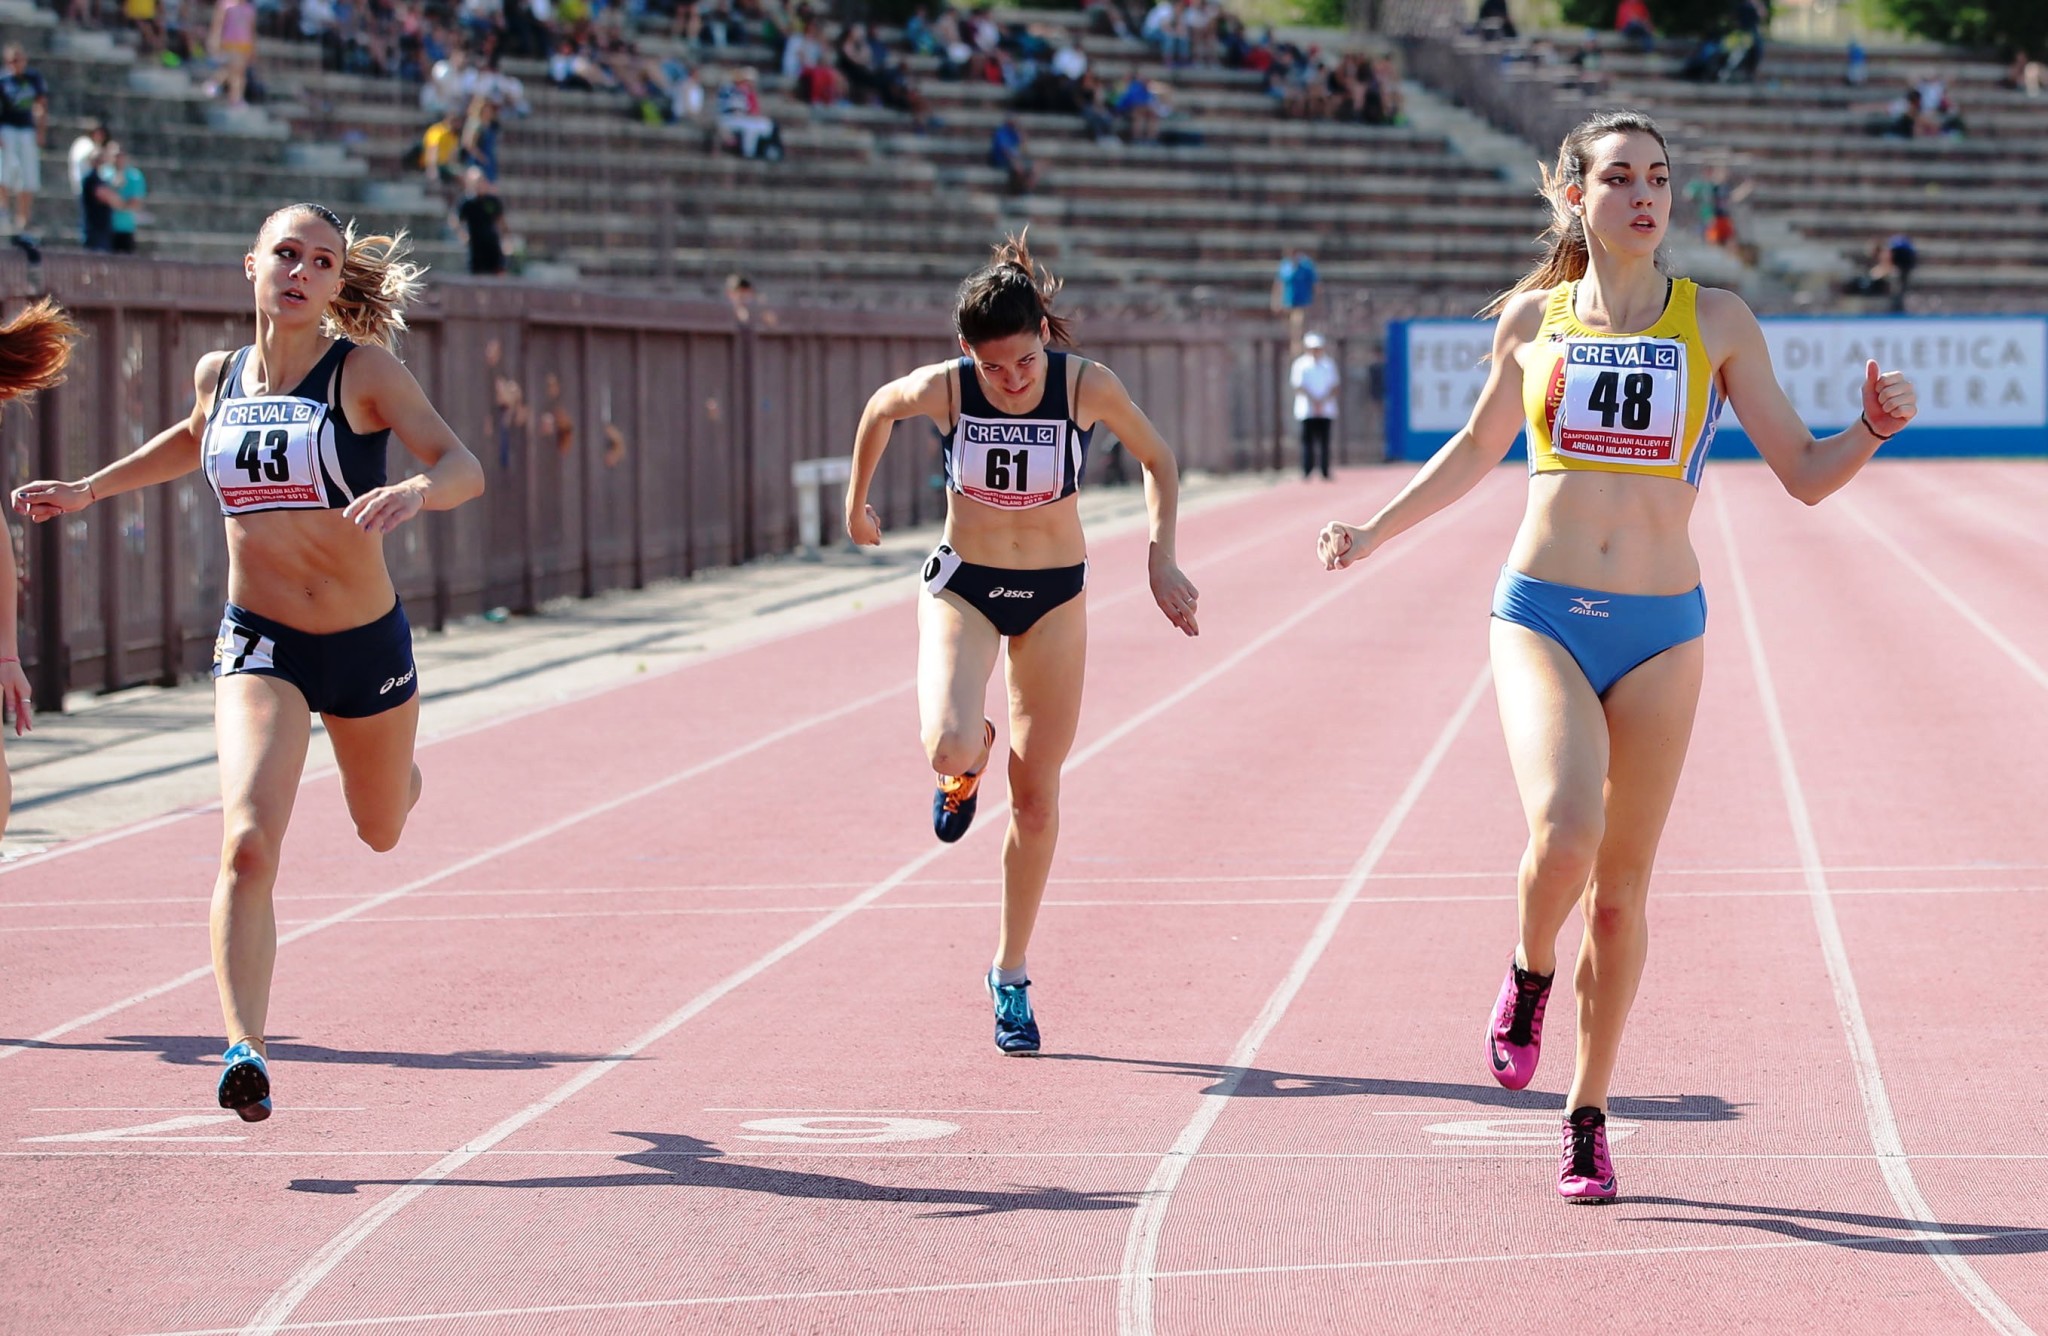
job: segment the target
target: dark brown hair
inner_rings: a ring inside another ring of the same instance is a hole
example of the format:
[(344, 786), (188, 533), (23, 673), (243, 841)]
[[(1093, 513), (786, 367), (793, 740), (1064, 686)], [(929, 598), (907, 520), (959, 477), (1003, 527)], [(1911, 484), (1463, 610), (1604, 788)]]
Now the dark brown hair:
[(406, 234), (358, 236), (353, 221), (345, 223), (325, 206), (303, 202), (284, 206), (265, 219), (258, 238), (277, 219), (299, 213), (309, 214), (332, 227), (343, 240), (340, 289), (322, 321), (328, 333), (362, 343), (391, 347), (406, 326), (404, 310), (421, 289), (424, 269), (403, 259), (409, 248)]
[(1480, 312), (1481, 317), (1499, 314), (1512, 298), (1524, 292), (1545, 290), (1583, 277), (1589, 264), (1589, 251), (1583, 216), (1572, 211), (1565, 188), (1576, 185), (1583, 189), (1594, 147), (1609, 134), (1645, 133), (1655, 139), (1669, 161), (1669, 150), (1662, 132), (1645, 113), (1622, 109), (1598, 112), (1577, 125), (1562, 141), (1555, 168), (1542, 167), (1543, 195), (1551, 207), (1552, 220), (1540, 239), (1549, 242), (1546, 256), (1510, 290), (1499, 295)]
[(0, 329), (0, 401), (52, 388), (63, 381), (78, 328), (63, 309), (47, 298), (28, 307)]
[(958, 288), (954, 316), (956, 331), (970, 346), (1037, 331), (1043, 320), (1052, 345), (1073, 346), (1069, 323), (1053, 311), (1053, 301), (1063, 284), (1034, 260), (1028, 250), (1028, 226), (1023, 233), (1008, 237), (994, 249), (990, 264), (970, 275)]

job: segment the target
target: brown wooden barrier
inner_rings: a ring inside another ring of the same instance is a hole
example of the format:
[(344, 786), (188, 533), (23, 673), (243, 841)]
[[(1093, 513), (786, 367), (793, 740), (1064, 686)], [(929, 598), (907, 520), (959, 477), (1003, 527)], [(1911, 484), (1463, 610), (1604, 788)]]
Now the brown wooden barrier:
[[(723, 304), (525, 285), (439, 282), (415, 311), (401, 352), (441, 412), (483, 463), (489, 488), (479, 502), (405, 526), (386, 543), (390, 567), (417, 627), (499, 606), (526, 612), (548, 599), (630, 587), (792, 548), (797, 540), (791, 464), (848, 450), (866, 393), (887, 379), (952, 351), (946, 315), (775, 308), (742, 325)], [(21, 651), (39, 700), (55, 705), (66, 691), (174, 681), (206, 669), (226, 584), (224, 529), (205, 484), (196, 473), (172, 485), (110, 499), (60, 522), (12, 526), (23, 581)], [(232, 267), (58, 256), (49, 261), (44, 283), (85, 329), (67, 385), (0, 419), (7, 487), (38, 477), (76, 478), (125, 453), (192, 408), (192, 367), (205, 352), (245, 344), (251, 329), (248, 285)], [(1085, 319), (1084, 350), (1115, 368), (1189, 468), (1220, 471), (1273, 466), (1292, 456), (1284, 335), (1272, 327)], [(926, 424), (904, 424), (884, 461), (873, 501), (886, 526), (930, 521), (942, 515), (935, 436)], [(1362, 393), (1370, 339), (1332, 331), (1350, 377), (1339, 459), (1378, 458), (1377, 422)], [(0, 261), (0, 288), (18, 310), (30, 277), (13, 257)], [(394, 477), (406, 461), (394, 442)]]

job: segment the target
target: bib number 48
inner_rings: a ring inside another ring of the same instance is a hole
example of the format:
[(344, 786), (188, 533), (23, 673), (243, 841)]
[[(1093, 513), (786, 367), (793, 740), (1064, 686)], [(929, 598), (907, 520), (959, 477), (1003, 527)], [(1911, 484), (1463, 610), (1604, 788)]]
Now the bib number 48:
[(1013, 452), (1005, 449), (988, 449), (985, 458), (985, 486), (992, 491), (1028, 492), (1029, 453), (1023, 450)]
[(1602, 372), (1597, 376), (1587, 402), (1590, 408), (1601, 415), (1603, 428), (1613, 429), (1618, 422), (1626, 430), (1641, 431), (1649, 427), (1652, 415), (1653, 377), (1643, 373), (1624, 374), (1612, 370)]
[(249, 430), (236, 450), (235, 465), (244, 471), (252, 484), (264, 481), (283, 482), (289, 480), (290, 470), (287, 452), (290, 441), (290, 434), (283, 430)]

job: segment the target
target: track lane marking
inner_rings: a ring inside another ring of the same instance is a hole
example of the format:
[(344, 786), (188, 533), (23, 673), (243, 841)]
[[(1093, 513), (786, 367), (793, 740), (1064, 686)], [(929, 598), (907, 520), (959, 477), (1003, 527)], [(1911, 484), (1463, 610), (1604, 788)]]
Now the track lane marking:
[[(1800, 856), (1822, 955), (1849, 1050), (1869, 1134), (1886, 1187), (1899, 1210), (1910, 1219), (1925, 1221), (1934, 1217), (1913, 1176), (1853, 974), (1802, 781), (1799, 774), (1723, 490), (1714, 491), (1714, 502), (1760, 705), (1779, 776), (1788, 817)], [(2032, 1329), (1957, 1250), (1947, 1235), (1916, 1229), (1915, 1236), (1952, 1285), (2001, 1336), (2035, 1336)]]
[(1390, 809), (1348, 877), (1332, 898), (1289, 970), (1226, 1060), (1226, 1075), (1201, 1102), (1148, 1181), (1127, 1232), (1122, 1266), (1118, 1278), (1117, 1321), (1122, 1336), (1150, 1336), (1154, 1329), (1155, 1264), (1161, 1233), (1177, 1186), (1267, 1040), (1321, 958), (1376, 865), (1391, 844), (1484, 695), (1492, 676), (1490, 665), (1481, 669)]

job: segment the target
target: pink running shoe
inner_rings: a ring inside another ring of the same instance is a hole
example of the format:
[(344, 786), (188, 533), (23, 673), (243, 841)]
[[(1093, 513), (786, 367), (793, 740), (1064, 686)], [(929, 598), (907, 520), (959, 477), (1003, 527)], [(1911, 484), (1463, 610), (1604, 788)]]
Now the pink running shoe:
[(1537, 975), (1518, 966), (1511, 956), (1511, 967), (1504, 981), (1488, 1026), (1488, 1053), (1491, 1072), (1498, 1083), (1510, 1090), (1523, 1090), (1532, 1080), (1539, 1062), (1543, 1018), (1554, 975)]
[(1605, 1113), (1597, 1108), (1589, 1106), (1574, 1111), (1564, 1122), (1558, 1191), (1568, 1202), (1575, 1204), (1598, 1204), (1613, 1201), (1617, 1194), (1617, 1181), (1608, 1148)]

